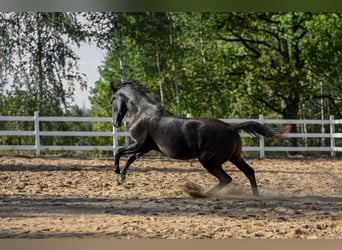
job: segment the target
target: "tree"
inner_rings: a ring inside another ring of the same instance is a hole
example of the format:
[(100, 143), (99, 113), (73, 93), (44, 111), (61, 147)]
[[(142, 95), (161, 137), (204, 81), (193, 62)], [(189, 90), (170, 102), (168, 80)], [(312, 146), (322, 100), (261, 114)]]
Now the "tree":
[[(86, 88), (85, 76), (78, 71), (78, 59), (71, 45), (79, 46), (82, 41), (86, 41), (85, 33), (82, 30), (82, 26), (77, 19), (76, 13), (48, 12), (23, 12), (21, 13), (1, 13), (0, 18), (0, 23), (1, 37), (4, 38), (0, 44), (0, 54), (2, 58), (6, 58), (1, 68), (2, 84), (7, 84), (7, 95), (18, 96), (21, 91), (29, 93), (30, 100), (35, 105), (28, 105), (30, 115), (35, 111), (39, 111), (41, 115), (62, 114), (63, 108), (67, 108), (70, 100), (72, 100), (76, 83), (80, 84), (81, 88)], [(25, 101), (19, 98), (17, 103)]]
[[(312, 97), (312, 101), (316, 103), (317, 108), (315, 114), (319, 113), (323, 110), (327, 114), (334, 114), (339, 117), (342, 117), (342, 100), (340, 94), (342, 90), (341, 78), (342, 70), (342, 54), (341, 50), (342, 42), (342, 15), (339, 13), (323, 13), (325, 14), (314, 15), (311, 21), (307, 23), (309, 38), (303, 45), (306, 49), (303, 53), (303, 58), (310, 67), (312, 72), (312, 76), (316, 82), (320, 82), (320, 89)], [(317, 103), (323, 104), (323, 106), (317, 105)]]
[[(172, 112), (182, 114), (191, 113), (195, 116), (203, 115), (220, 117), (227, 116), (230, 104), (230, 90), (225, 86), (227, 73), (226, 60), (222, 55), (222, 51), (228, 51), (222, 46), (217, 43), (217, 35), (215, 23), (215, 16), (208, 13), (147, 13), (125, 13), (125, 24), (123, 28), (124, 38), (124, 55), (126, 79), (137, 79), (152, 91), (155, 95), (160, 96), (161, 103)], [(119, 55), (115, 42), (108, 53), (106, 61), (100, 71), (102, 78), (96, 85), (108, 85), (110, 81), (119, 83)], [(99, 86), (93, 89), (92, 103), (98, 103), (100, 96), (110, 96), (107, 89)], [(108, 27), (107, 31), (115, 32)], [(102, 94), (98, 91), (107, 91)], [(197, 36), (201, 39), (193, 39)], [(113, 38), (114, 42), (118, 40)]]
[[(105, 64), (100, 70), (101, 78), (96, 84), (96, 87), (91, 91), (94, 95), (91, 99), (92, 103), (97, 104), (102, 103), (102, 107), (109, 105), (103, 103), (100, 96), (109, 96), (108, 91), (109, 82), (118, 83), (122, 82), (122, 65), (125, 65), (125, 78), (130, 79), (138, 79), (142, 82), (151, 87), (153, 91), (157, 90), (155, 83), (150, 85), (148, 84), (155, 79), (159, 79), (159, 92), (163, 101), (163, 95), (164, 91), (163, 82), (161, 82), (162, 73), (165, 69), (165, 59), (166, 55), (163, 50), (165, 41), (160, 37), (160, 33), (169, 34), (164, 31), (168, 29), (165, 12), (162, 16), (160, 13), (151, 13), (120, 13), (120, 19), (121, 25), (119, 34), (115, 27), (112, 23), (118, 22), (117, 15), (111, 16), (101, 14), (104, 19), (112, 19), (112, 22), (105, 21), (105, 25), (98, 28), (101, 32), (97, 33), (98, 38), (101, 37), (107, 38), (112, 37), (108, 41), (109, 50)], [(95, 108), (99, 111), (100, 107)], [(107, 93), (101, 92), (106, 90)], [(93, 20), (96, 17), (92, 16)], [(150, 75), (147, 78), (146, 74)]]
[[(287, 119), (298, 119), (301, 105), (317, 97), (321, 81), (326, 81), (328, 75), (339, 75), (334, 69), (337, 64), (331, 66), (331, 59), (336, 62), (342, 59), (339, 53), (332, 55), (338, 51), (342, 41), (339, 29), (342, 23), (341, 14), (317, 14), (297, 12), (295, 13), (231, 13), (219, 15), (217, 21), (218, 27), (221, 31), (220, 39), (235, 46), (236, 54), (232, 57), (230, 62), (232, 70), (230, 74), (236, 81), (235, 87), (237, 92), (244, 93), (253, 104), (258, 103), (260, 108), (272, 111)], [(328, 32), (331, 39), (325, 38)]]
[(195, 116), (227, 117), (231, 116), (231, 90), (226, 86), (229, 86), (229, 79), (227, 79), (228, 70), (226, 58), (223, 56), (223, 52), (230, 53), (229, 49), (218, 42), (217, 37), (217, 28), (215, 24), (216, 13), (195, 13), (182, 14), (181, 31), (181, 35), (180, 42), (183, 49), (183, 56), (180, 61), (181, 65), (180, 68), (184, 69), (181, 76), (182, 82), (182, 93), (183, 99), (182, 103), (187, 111)]
[[(313, 118), (321, 108), (321, 99), (324, 98), (325, 108), (340, 114), (341, 102), (337, 94), (340, 87), (340, 55), (339, 50), (342, 41), (340, 32), (341, 18), (340, 14), (287, 13), (156, 13), (145, 12), (143, 13), (125, 13), (121, 15), (123, 38), (123, 57), (125, 64), (125, 74), (127, 79), (137, 79), (157, 95), (171, 112), (178, 113), (177, 96), (183, 115), (190, 113), (196, 116), (237, 117), (255, 117), (261, 113), (274, 117), (281, 117), (287, 119), (296, 119), (300, 117)], [(119, 54), (115, 38), (105, 64), (101, 69), (101, 78), (98, 84), (107, 84), (114, 79), (119, 83), (120, 75)], [(102, 87), (93, 89), (94, 97), (96, 91), (110, 91)], [(96, 93), (97, 96), (109, 96), (109, 94)], [(113, 32), (115, 37), (115, 28), (106, 30)], [(323, 82), (323, 93), (321, 89), (321, 82)], [(328, 40), (323, 37), (330, 36)], [(170, 19), (172, 23), (170, 30)]]
[[(86, 88), (85, 76), (78, 71), (78, 58), (74, 50), (74, 46), (80, 46), (81, 42), (87, 41), (86, 35), (76, 13), (48, 12), (20, 12), (18, 13), (0, 13), (0, 55), (2, 62), (0, 69), (0, 83), (3, 99), (0, 113), (4, 115), (31, 115), (37, 110), (41, 116), (62, 115), (67, 110), (73, 98), (75, 87)], [(59, 123), (40, 122), (40, 130), (63, 130), (65, 126)], [(58, 143), (59, 139), (52, 137), (43, 137), (41, 140), (42, 144), (51, 145)], [(20, 130), (32, 130), (27, 122), (13, 124)], [(28, 138), (26, 143), (30, 143), (32, 138)], [(9, 140), (15, 140), (12, 136)]]

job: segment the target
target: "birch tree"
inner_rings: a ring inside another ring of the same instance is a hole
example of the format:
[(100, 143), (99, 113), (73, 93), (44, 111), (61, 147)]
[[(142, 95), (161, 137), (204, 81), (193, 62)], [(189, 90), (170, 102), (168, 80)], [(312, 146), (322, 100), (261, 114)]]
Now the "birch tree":
[[(71, 45), (79, 46), (81, 42), (86, 40), (80, 24), (75, 13), (47, 12), (25, 12), (21, 13), (2, 13), (0, 23), (0, 29), (4, 38), (0, 44), (0, 54), (2, 58), (6, 58), (1, 67), (2, 83), (6, 85), (7, 96), (14, 96), (21, 91), (27, 92), (25, 99), (20, 99), (17, 104), (26, 106), (31, 114), (35, 111), (39, 111), (41, 115), (61, 114), (73, 98), (75, 88), (78, 84), (81, 88), (86, 88), (86, 79), (84, 75), (79, 72), (78, 63), (78, 58)], [(7, 110), (10, 112), (18, 112), (18, 110)], [(35, 105), (28, 105), (29, 101)]]
[(169, 35), (170, 51), (172, 63), (173, 81), (175, 96), (175, 103), (177, 114), (177, 115), (181, 115), (181, 98), (180, 93), (178, 80), (178, 76), (176, 60), (176, 53), (174, 47), (174, 32), (173, 27), (174, 23), (173, 22), (172, 15), (170, 12), (166, 12), (167, 20), (168, 18), (169, 30)]

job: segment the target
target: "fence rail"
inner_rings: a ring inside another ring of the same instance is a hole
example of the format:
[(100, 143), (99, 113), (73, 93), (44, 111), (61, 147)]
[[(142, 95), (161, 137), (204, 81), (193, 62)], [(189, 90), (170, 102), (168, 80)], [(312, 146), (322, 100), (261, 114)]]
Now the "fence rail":
[[(34, 116), (0, 116), (0, 122), (17, 121), (21, 122), (28, 121), (34, 123), (34, 131), (0, 130), (0, 136), (31, 136), (35, 138), (35, 145), (0, 145), (0, 150), (28, 150), (35, 151), (36, 156), (40, 156), (41, 152), (45, 150), (62, 151), (115, 151), (119, 146), (118, 142), (120, 137), (129, 137), (129, 132), (120, 132), (115, 128), (111, 131), (102, 131), (98, 132), (92, 131), (40, 131), (40, 122), (96, 122), (111, 123), (113, 118), (93, 117), (43, 117), (39, 116), (38, 112), (34, 112)], [(329, 152), (333, 158), (337, 152), (342, 152), (342, 147), (336, 147), (336, 139), (342, 139), (342, 133), (335, 133), (336, 126), (341, 125), (342, 120), (336, 120), (331, 115), (329, 120), (300, 120), (264, 119), (263, 115), (259, 115), (259, 119), (221, 119), (222, 121), (233, 124), (248, 121), (254, 121), (266, 124), (292, 124), (301, 125), (304, 132), (298, 133), (290, 133), (285, 136), (288, 138), (301, 138), (305, 140), (311, 138), (320, 138), (329, 141), (328, 146), (299, 146), (295, 147), (291, 146), (265, 146), (265, 142), (263, 137), (259, 137), (259, 146), (244, 146), (242, 151), (253, 152), (259, 152), (259, 158), (265, 158), (265, 152), (289, 152), (293, 151), (304, 152)], [(63, 145), (41, 145), (40, 138), (45, 136), (74, 137), (112, 137), (112, 146), (100, 146), (78, 145), (69, 146)], [(310, 133), (306, 132), (306, 125), (318, 125), (322, 126), (321, 133)], [(240, 133), (242, 138), (253, 137), (247, 133)], [(328, 125), (329, 131), (325, 133), (324, 125)], [(125, 121), (130, 122), (129, 119)]]

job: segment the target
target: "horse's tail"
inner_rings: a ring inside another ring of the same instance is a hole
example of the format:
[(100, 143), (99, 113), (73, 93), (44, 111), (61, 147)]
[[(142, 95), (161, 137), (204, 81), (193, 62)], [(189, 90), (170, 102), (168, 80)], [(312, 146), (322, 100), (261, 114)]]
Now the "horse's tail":
[(244, 130), (250, 134), (254, 136), (262, 136), (266, 138), (279, 139), (281, 139), (285, 137), (283, 135), (289, 132), (291, 128), (290, 124), (285, 125), (281, 127), (273, 128), (268, 127), (260, 123), (252, 121), (247, 121), (249, 122), (243, 122), (232, 127), (235, 131)]

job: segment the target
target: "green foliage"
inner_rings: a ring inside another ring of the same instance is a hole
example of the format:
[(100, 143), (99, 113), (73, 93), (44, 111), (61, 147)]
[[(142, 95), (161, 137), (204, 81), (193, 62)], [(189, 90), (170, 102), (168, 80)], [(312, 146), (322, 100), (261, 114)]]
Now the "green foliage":
[[(342, 117), (341, 81), (342, 57), (342, 15), (338, 13), (310, 13), (306, 12), (260, 13), (141, 12), (127, 13), (103, 12), (81, 13), (83, 21), (78, 21), (76, 13), (26, 13), (0, 13), (0, 108), (0, 115), (32, 115), (34, 111), (39, 110), (41, 115), (81, 115), (77, 109), (70, 109), (69, 103), (72, 98), (76, 84), (84, 87), (84, 78), (78, 71), (78, 60), (71, 44), (77, 46), (82, 42), (92, 42), (99, 46), (108, 50), (105, 62), (99, 66), (100, 78), (91, 91), (90, 99), (92, 106), (88, 115), (110, 117), (111, 113), (109, 82), (119, 84), (124, 79), (135, 79), (152, 91), (169, 111), (183, 115), (190, 113), (195, 117), (202, 116), (233, 118), (255, 118), (262, 113), (266, 118), (313, 119), (327, 118), (332, 113), (337, 119)], [(81, 124), (41, 124), (45, 130), (73, 128), (111, 131), (111, 124), (93, 124), (83, 128)], [(106, 145), (111, 143), (109, 138), (92, 138), (82, 142), (94, 145)], [(46, 138), (44, 143), (59, 143), (66, 138)], [(76, 140), (62, 143), (82, 143)], [(293, 132), (301, 128), (294, 126)]]
[[(177, 97), (180, 101), (182, 114), (190, 113), (194, 116), (253, 118), (262, 113), (266, 118), (305, 119), (326, 117), (332, 113), (341, 118), (342, 104), (339, 94), (341, 90), (341, 49), (342, 36), (341, 31), (342, 19), (340, 14), (334, 13), (317, 14), (300, 12), (276, 13), (147, 13), (121, 13), (121, 21), (124, 26), (120, 38), (117, 33), (113, 33), (114, 46), (100, 72), (101, 78), (92, 92), (93, 109), (95, 115), (102, 107), (110, 113), (110, 109), (102, 98), (110, 99), (110, 91), (108, 87), (110, 81), (120, 82), (119, 60), (118, 39), (122, 39), (123, 58), (126, 78), (138, 80), (162, 100), (165, 107), (174, 113), (178, 114)], [(293, 125), (292, 132), (296, 132), (299, 127)], [(294, 140), (294, 146), (298, 141)]]
[[(257, 104), (260, 110), (266, 110), (280, 115), (284, 118), (297, 119), (302, 113), (301, 106), (310, 101), (316, 108), (312, 113), (305, 112), (306, 118), (312, 117), (319, 108), (319, 101), (312, 102), (313, 98), (322, 98), (326, 97), (336, 101), (337, 97), (330, 94), (323, 96), (320, 92), (320, 82), (324, 81), (328, 90), (337, 82), (341, 82), (336, 78), (340, 73), (340, 67), (333, 61), (341, 61), (338, 45), (342, 41), (340, 34), (341, 16), (337, 14), (316, 14), (299, 12), (297, 13), (226, 13), (218, 16), (218, 23), (221, 30), (220, 39), (229, 43), (233, 43), (244, 51), (244, 57), (231, 62), (237, 75), (240, 71), (241, 83), (236, 84), (235, 88), (237, 93), (242, 93), (246, 96), (250, 106)], [(333, 75), (336, 77), (329, 79), (326, 75)]]
[[(79, 83), (81, 87), (85, 87), (85, 80), (83, 75), (78, 72), (77, 57), (71, 45), (79, 46), (81, 41), (85, 41), (85, 35), (81, 28), (81, 24), (77, 21), (75, 13), (51, 12), (21, 12), (17, 13), (1, 13), (0, 20), (0, 33), (2, 42), (0, 42), (0, 57), (5, 59), (0, 72), (2, 84), (6, 84), (6, 93), (11, 102), (14, 97), (16, 103), (25, 107), (25, 109), (14, 109), (8, 110), (13, 114), (19, 114), (24, 110), (26, 115), (31, 115), (35, 111), (39, 111), (41, 115), (62, 115), (64, 108), (68, 108), (69, 103), (72, 99), (76, 83)], [(26, 93), (24, 97), (22, 93)]]
[[(167, 13), (127, 13), (123, 16), (126, 18), (123, 36), (124, 51), (125, 73), (127, 79), (137, 79), (162, 100), (161, 92), (164, 92), (164, 105), (172, 112), (177, 113), (176, 99), (177, 95), (174, 83), (176, 74), (178, 79), (181, 98), (182, 114), (190, 113), (195, 116), (203, 115), (210, 116), (223, 116), (227, 114), (228, 98), (223, 96), (229, 92), (222, 82), (222, 77), (225, 77), (226, 68), (224, 64), (224, 58), (220, 54), (219, 46), (215, 38), (215, 33), (211, 32), (214, 28), (214, 17), (207, 14), (195, 13), (191, 14), (185, 13), (171, 13), (172, 23), (168, 20)], [(95, 113), (102, 115), (101, 108), (111, 111), (103, 101), (109, 98), (109, 82), (119, 83), (120, 79), (118, 47), (114, 44), (113, 48), (108, 54), (106, 62), (100, 70), (101, 78), (92, 91), (91, 99)], [(192, 38), (202, 36), (203, 43), (206, 48), (206, 65), (204, 65), (200, 42)], [(200, 35), (201, 28), (199, 23), (202, 18), (204, 32)], [(162, 81), (162, 89), (157, 82)], [(169, 41), (172, 34), (172, 47)], [(157, 52), (159, 57), (157, 62)]]
[[(333, 94), (340, 88), (339, 71), (339, 49), (341, 40), (340, 31), (341, 19), (339, 14), (285, 13), (129, 13), (121, 14), (121, 21), (124, 26), (122, 33), (125, 70), (127, 79), (137, 79), (161, 98), (168, 109), (176, 114), (176, 95), (180, 95), (182, 115), (190, 112), (194, 116), (239, 117), (255, 117), (261, 113), (269, 117), (296, 119), (303, 114), (302, 106), (311, 102), (315, 108), (311, 114), (306, 110), (305, 115), (307, 119), (319, 110), (319, 97), (330, 99), (328, 104), (340, 115), (340, 98)], [(104, 87), (111, 81), (120, 82), (119, 59), (118, 47), (114, 43), (113, 49), (109, 51), (104, 67), (100, 70), (101, 78), (92, 92), (93, 109), (98, 110), (98, 105), (111, 112), (108, 106), (101, 101), (96, 100), (102, 96), (108, 96), (109, 89)], [(326, 88), (323, 97), (320, 91), (320, 84), (324, 80)], [(175, 84), (176, 79), (181, 92), (176, 93)], [(113, 33), (113, 40), (118, 42), (118, 33)], [(172, 16), (172, 24), (166, 16)], [(331, 39), (323, 39), (328, 34)], [(172, 44), (169, 40), (172, 35)]]
[[(78, 70), (78, 58), (72, 46), (79, 46), (81, 41), (85, 41), (85, 35), (75, 13), (51, 12), (19, 12), (15, 13), (0, 13), (0, 58), (7, 58), (2, 61), (0, 72), (0, 82), (2, 97), (0, 115), (16, 116), (17, 115), (32, 116), (36, 110), (42, 116), (62, 116), (67, 112), (73, 97), (76, 83), (85, 88), (85, 78)], [(67, 130), (70, 126), (60, 123), (43, 122), (39, 124), (42, 131)], [(15, 129), (24, 131), (33, 130), (31, 122), (13, 122), (2, 125), (9, 130)], [(44, 145), (57, 145), (61, 143), (73, 143), (70, 138), (42, 137), (40, 142)], [(7, 137), (2, 139), (3, 144), (34, 144), (33, 137), (21, 138)]]

